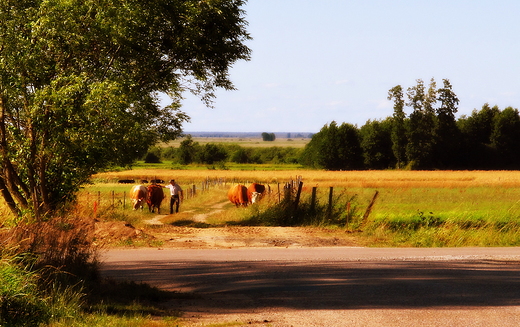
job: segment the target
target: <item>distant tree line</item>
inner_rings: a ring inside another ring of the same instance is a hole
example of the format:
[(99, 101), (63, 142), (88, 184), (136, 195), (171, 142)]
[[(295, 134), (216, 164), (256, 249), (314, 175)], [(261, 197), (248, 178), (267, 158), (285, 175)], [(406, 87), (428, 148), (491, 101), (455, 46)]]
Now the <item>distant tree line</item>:
[[(402, 86), (398, 85), (389, 90), (388, 99), (394, 102), (394, 115), (383, 120), (369, 120), (360, 128), (347, 123), (338, 124), (334, 121), (322, 128), (319, 133), (315, 134), (305, 148), (300, 159), (301, 164), (311, 167), (332, 170), (375, 169), (414, 169), (520, 169), (520, 118), (518, 110), (511, 107), (500, 110), (497, 106), (491, 107), (486, 102), (480, 110), (474, 110), (471, 115), (455, 119), (459, 101), (449, 81), (444, 79), (442, 88), (436, 88), (436, 82), (432, 79), (427, 90), (423, 81), (419, 79), (416, 85), (407, 89), (405, 94)], [(411, 113), (407, 116), (404, 111), (405, 106), (411, 108)]]
[(299, 158), (303, 149), (288, 147), (243, 147), (237, 144), (225, 143), (208, 143), (203, 145), (193, 140), (190, 134), (180, 144), (178, 148), (172, 147), (152, 147), (144, 158), (145, 162), (156, 163), (162, 160), (170, 160), (175, 163), (185, 165), (194, 163), (199, 164), (207, 164), (212, 165), (218, 163), (232, 162), (237, 163), (241, 163), (262, 164), (266, 163), (283, 164), (294, 164), (299, 162)]

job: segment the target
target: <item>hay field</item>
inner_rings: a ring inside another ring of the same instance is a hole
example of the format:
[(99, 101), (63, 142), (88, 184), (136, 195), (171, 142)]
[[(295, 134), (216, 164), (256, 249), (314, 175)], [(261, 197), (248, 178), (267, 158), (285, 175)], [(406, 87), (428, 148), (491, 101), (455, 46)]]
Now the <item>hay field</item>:
[(153, 179), (159, 179), (168, 180), (174, 178), (182, 184), (199, 182), (208, 179), (223, 179), (228, 182), (251, 182), (274, 183), (286, 183), (300, 175), (306, 186), (361, 188), (459, 188), (486, 187), (500, 187), (511, 188), (520, 187), (520, 171), (327, 171), (305, 170), (272, 171), (266, 170), (246, 170), (242, 171), (220, 170), (184, 170), (162, 169), (136, 169), (127, 171), (101, 173), (94, 176), (94, 180), (112, 182), (122, 179), (148, 180)]

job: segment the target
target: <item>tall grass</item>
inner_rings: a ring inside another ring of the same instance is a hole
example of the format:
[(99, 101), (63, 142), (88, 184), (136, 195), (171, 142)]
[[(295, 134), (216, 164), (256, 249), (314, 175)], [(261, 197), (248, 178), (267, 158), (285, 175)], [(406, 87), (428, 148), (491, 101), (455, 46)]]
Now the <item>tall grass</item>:
[(82, 298), (83, 294), (72, 286), (64, 285), (55, 280), (49, 280), (42, 270), (34, 270), (24, 257), (4, 249), (0, 255), (0, 326), (37, 326), (41, 324), (46, 324), (54, 320), (63, 320), (76, 319), (81, 313)]

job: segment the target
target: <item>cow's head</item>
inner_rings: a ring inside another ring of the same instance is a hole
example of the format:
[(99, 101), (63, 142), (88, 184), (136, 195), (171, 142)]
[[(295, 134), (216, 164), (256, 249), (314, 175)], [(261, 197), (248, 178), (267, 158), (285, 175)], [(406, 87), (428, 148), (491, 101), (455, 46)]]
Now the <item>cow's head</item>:
[(262, 193), (258, 192), (251, 192), (251, 203), (253, 204), (260, 200), (262, 196)]
[(145, 200), (144, 198), (140, 198), (138, 199), (133, 199), (133, 210), (143, 209), (143, 207)]

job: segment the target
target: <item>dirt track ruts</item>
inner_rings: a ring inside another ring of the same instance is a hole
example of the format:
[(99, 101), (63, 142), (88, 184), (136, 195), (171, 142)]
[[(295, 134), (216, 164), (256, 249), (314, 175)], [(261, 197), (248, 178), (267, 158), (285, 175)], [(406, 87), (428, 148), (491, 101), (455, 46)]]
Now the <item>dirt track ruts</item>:
[(201, 250), (189, 249), (121, 249), (105, 251), (102, 255), (102, 276), (145, 282), (165, 290), (189, 292), (194, 294), (194, 298), (174, 301), (166, 305), (185, 311), (184, 326), (204, 326), (211, 323), (237, 323), (232, 326), (463, 326), (520, 326), (520, 248), (352, 248), (348, 247), (312, 248), (273, 248), (210, 249)]

